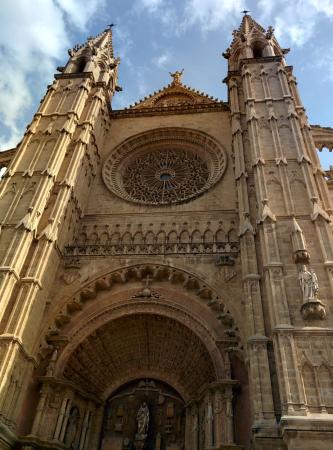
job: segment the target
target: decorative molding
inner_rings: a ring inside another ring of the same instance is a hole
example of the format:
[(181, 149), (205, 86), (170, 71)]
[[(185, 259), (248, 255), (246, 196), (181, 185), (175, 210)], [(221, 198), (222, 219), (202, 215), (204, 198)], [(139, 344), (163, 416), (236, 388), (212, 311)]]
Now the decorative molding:
[[(239, 242), (187, 242), (143, 243), (139, 244), (135, 243), (111, 242), (107, 244), (80, 244), (65, 246), (64, 257), (96, 256), (142, 255), (192, 254), (208, 255), (215, 254), (221, 254), (219, 260), (227, 258), (229, 262), (227, 265), (234, 265), (235, 259), (238, 255), (239, 251)], [(225, 265), (219, 263), (216, 265)]]

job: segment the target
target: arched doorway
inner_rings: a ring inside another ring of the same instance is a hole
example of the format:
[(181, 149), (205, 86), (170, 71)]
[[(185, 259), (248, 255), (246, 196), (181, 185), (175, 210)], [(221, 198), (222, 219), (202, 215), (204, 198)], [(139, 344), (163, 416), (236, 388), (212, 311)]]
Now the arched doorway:
[[(199, 450), (209, 447), (234, 444), (234, 431), (232, 407), (233, 388), (237, 383), (223, 365), (223, 358), (212, 336), (197, 323), (184, 323), (166, 315), (157, 314), (158, 306), (154, 312), (153, 301), (142, 300), (138, 313), (125, 314), (121, 307), (117, 317), (97, 328), (77, 344), (73, 344), (74, 350), (60, 355), (57, 369), (52, 368), (39, 380), (44, 384), (33, 428), (33, 436), (38, 436), (41, 442), (55, 442), (77, 450)], [(138, 412), (144, 401), (148, 406), (150, 420), (145, 435), (138, 439)], [(179, 319), (183, 316), (178, 310)]]
[[(169, 385), (158, 380), (150, 379), (139, 379), (126, 384), (113, 393), (106, 403), (100, 445), (101, 450), (134, 450), (143, 443), (146, 450), (165, 450), (175, 448), (183, 449), (185, 444), (185, 403), (179, 394)], [(146, 419), (146, 430), (144, 436), (140, 436), (138, 426), (142, 413)]]
[[(159, 448), (163, 450), (201, 450), (208, 447), (220, 447), (234, 445), (233, 392), (238, 382), (232, 378), (228, 349), (237, 346), (237, 339), (230, 327), (232, 323), (227, 312), (218, 313), (218, 299), (207, 285), (186, 274), (157, 267), (154, 272), (128, 270), (95, 281), (94, 288), (86, 288), (72, 300), (68, 300), (67, 317), (63, 308), (57, 316), (55, 323), (59, 330), (58, 334), (49, 334), (46, 340), (58, 349), (49, 360), (49, 365), (44, 375), (39, 377), (42, 387), (31, 436), (33, 442), (53, 443), (78, 450), (123, 450)], [(150, 390), (145, 387), (150, 418), (150, 427), (141, 442), (136, 439), (137, 415), (143, 400), (141, 388), (147, 381), (151, 383)], [(160, 408), (156, 399), (157, 390), (166, 398), (174, 399)], [(153, 277), (153, 287), (142, 287), (141, 277)], [(168, 419), (173, 413), (177, 417), (168, 433)], [(135, 399), (131, 406), (127, 401), (130, 396)], [(73, 304), (78, 305), (78, 298), (82, 307), (73, 309)], [(122, 398), (122, 405), (117, 404), (116, 398)], [(213, 295), (217, 300), (212, 302)]]

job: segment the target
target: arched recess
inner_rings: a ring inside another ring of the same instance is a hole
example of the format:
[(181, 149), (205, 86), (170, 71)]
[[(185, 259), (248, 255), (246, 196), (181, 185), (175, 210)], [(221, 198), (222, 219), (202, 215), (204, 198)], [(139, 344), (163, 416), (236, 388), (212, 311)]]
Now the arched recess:
[(189, 401), (197, 396), (202, 388), (211, 383), (230, 376), (228, 362), (224, 360), (215, 340), (206, 327), (193, 315), (169, 305), (160, 305), (157, 301), (143, 300), (133, 305), (130, 301), (102, 311), (97, 315), (91, 317), (84, 327), (80, 323), (69, 337), (70, 342), (65, 346), (57, 362), (54, 372), (55, 376), (73, 382), (84, 391), (105, 400), (117, 389), (128, 382), (140, 378), (152, 378), (159, 379), (171, 385), (181, 394), (185, 401)]
[[(39, 372), (39, 380), (43, 385), (31, 433), (47, 442), (54, 439), (62, 443), (68, 426), (68, 415), (74, 406), (79, 409), (82, 426), (86, 423), (90, 434), (83, 435), (88, 449), (98, 450), (99, 446), (105, 405), (110, 397), (128, 383), (143, 380), (157, 380), (170, 386), (176, 390), (189, 408), (186, 414), (185, 448), (193, 448), (191, 431), (197, 420), (206, 420), (207, 408), (214, 413), (214, 417), (203, 433), (207, 438), (207, 445), (234, 444), (233, 417), (227, 412), (232, 410), (232, 391), (237, 382), (232, 377), (233, 372), (229, 358), (228, 349), (235, 349), (238, 345), (237, 331), (231, 315), (224, 306), (221, 299), (207, 283), (190, 273), (167, 266), (146, 264), (123, 268), (103, 275), (79, 289), (73, 297), (63, 302), (53, 325), (47, 325), (47, 344), (59, 350), (46, 354), (45, 362), (49, 365)], [(57, 408), (51, 407), (57, 398)], [(237, 421), (242, 422), (237, 413)]]
[(140, 290), (147, 277), (153, 288), (167, 288), (186, 293), (191, 296), (195, 303), (206, 306), (206, 310), (211, 312), (223, 328), (225, 335), (232, 337), (238, 337), (238, 329), (234, 321), (233, 316), (221, 297), (208, 283), (193, 274), (177, 268), (164, 265), (148, 264), (142, 264), (123, 268), (102, 274), (92, 281), (82, 286), (71, 296), (60, 302), (56, 310), (52, 311), (51, 317), (41, 334), (40, 350), (43, 355), (43, 348), (49, 348), (49, 342), (53, 341), (54, 337), (64, 333), (64, 329), (69, 330), (72, 322), (78, 320), (77, 316), (83, 316), (84, 311), (92, 308), (92, 304), (99, 308), (98, 300), (100, 295), (121, 291), (128, 291), (132, 289)]

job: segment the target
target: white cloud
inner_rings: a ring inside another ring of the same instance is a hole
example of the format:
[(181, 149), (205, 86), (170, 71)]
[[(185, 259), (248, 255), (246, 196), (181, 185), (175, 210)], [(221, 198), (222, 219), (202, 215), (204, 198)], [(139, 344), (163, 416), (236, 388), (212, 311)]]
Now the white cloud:
[(323, 81), (328, 81), (333, 82), (333, 48), (325, 49), (318, 47), (314, 53), (313, 59), (311, 62), (311, 66), (320, 74)]
[(128, 67), (132, 67), (132, 63), (129, 56), (130, 51), (133, 46), (133, 41), (131, 38), (131, 34), (129, 30), (123, 25), (115, 27), (113, 33), (114, 39), (117, 43), (117, 53), (121, 58), (122, 63), (126, 64)]
[(151, 13), (153, 13), (157, 11), (163, 6), (164, 6), (164, 0), (139, 0), (139, 6), (146, 9)]
[(277, 38), (289, 43), (300, 47), (306, 44), (314, 35), (318, 27), (319, 21), (324, 17), (333, 19), (333, 0), (295, 0), (291, 2), (288, 0), (281, 0), (277, 1), (269, 0), (260, 0), (258, 4), (258, 10), (260, 11), (262, 19), (274, 25)]
[(167, 50), (158, 56), (154, 58), (153, 57), (153, 62), (157, 67), (162, 68), (166, 67), (166, 66), (171, 60), (171, 55), (170, 51)]
[[(202, 31), (208, 31), (216, 29), (223, 23), (227, 23), (236, 16), (240, 16), (240, 11), (245, 8), (244, 0), (187, 0), (183, 3), (178, 3), (178, 12), (173, 5), (171, 0), (137, 0), (135, 8), (139, 13), (144, 10), (158, 18), (164, 25), (172, 26), (173, 31), (177, 33), (183, 32), (193, 25), (198, 25)], [(180, 4), (184, 8), (179, 8)]]
[[(85, 30), (89, 19), (96, 12), (98, 7), (103, 7), (104, 0), (92, 0), (85, 2), (76, 0), (18, 0), (14, 2), (10, 0), (3, 0), (1, 4), (0, 53), (0, 71), (1, 75), (0, 88), (0, 120), (4, 127), (5, 131), (0, 138), (0, 150), (16, 145), (23, 131), (18, 124), (30, 106), (33, 97), (45, 82), (45, 80), (50, 80), (57, 64), (66, 54), (66, 48), (72, 45), (68, 37), (68, 22), (80, 30)], [(37, 95), (41, 97), (41, 91)]]
[(183, 24), (185, 28), (196, 24), (200, 26), (201, 30), (205, 32), (217, 29), (224, 23), (231, 23), (236, 15), (239, 17), (241, 10), (245, 8), (245, 4), (243, 0), (186, 0), (185, 9), (185, 16), (186, 18)]
[(138, 12), (146, 11), (151, 14), (165, 25), (172, 26), (175, 33), (183, 32), (196, 25), (203, 32), (215, 30), (227, 24), (230, 30), (230, 24), (241, 20), (241, 11), (245, 8), (253, 9), (252, 14), (259, 22), (263, 21), (268, 24), (274, 25), (278, 39), (282, 39), (294, 46), (302, 46), (309, 41), (314, 34), (320, 19), (325, 17), (333, 20), (333, 0), (260, 0), (256, 2), (252, 0), (186, 0), (178, 5), (177, 12), (171, 0), (137, 0), (135, 4)]
[(104, 0), (90, 0), (86, 1), (78, 0), (55, 0), (55, 3), (59, 5), (61, 9), (65, 12), (67, 19), (76, 27), (82, 30), (86, 30), (88, 23), (92, 16), (94, 16), (98, 10), (102, 8), (104, 4)]

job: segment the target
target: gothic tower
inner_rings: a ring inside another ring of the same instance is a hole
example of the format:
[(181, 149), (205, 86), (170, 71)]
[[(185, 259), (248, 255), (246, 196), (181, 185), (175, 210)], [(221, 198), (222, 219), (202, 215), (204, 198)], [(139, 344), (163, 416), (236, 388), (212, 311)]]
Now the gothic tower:
[[(331, 300), (333, 284), (333, 246), (331, 220), (332, 202), (318, 158), (314, 141), (291, 68), (286, 65), (284, 56), (288, 50), (280, 47), (270, 26), (266, 31), (249, 16), (245, 15), (230, 47), (224, 55), (229, 62), (228, 82), (235, 165), (235, 177), (239, 215), (244, 301), (247, 321), (246, 325), (249, 377), (256, 381), (252, 386), (252, 398), (255, 448), (271, 448), (275, 429), (289, 448), (329, 448), (329, 444), (323, 444), (325, 433), (333, 430), (329, 413), (332, 402), (332, 337), (330, 327), (331, 320), (321, 299), (325, 298), (328, 305)], [(318, 275), (322, 289), (318, 298)]]
[(221, 102), (182, 83), (183, 70), (174, 72), (168, 85), (129, 108), (117, 111), (111, 108), (112, 96), (121, 89), (116, 82), (119, 59), (114, 57), (111, 28), (69, 51), (69, 61), (57, 74), (18, 147), (0, 154), (0, 165), (8, 166), (0, 185), (0, 450), (18, 449), (137, 450), (267, 450), (330, 450), (333, 437), (333, 298), (332, 171), (323, 172), (315, 148), (333, 144), (333, 129), (309, 126), (292, 71), (271, 27), (265, 30), (246, 13), (225, 56), (228, 60), (228, 102)]

